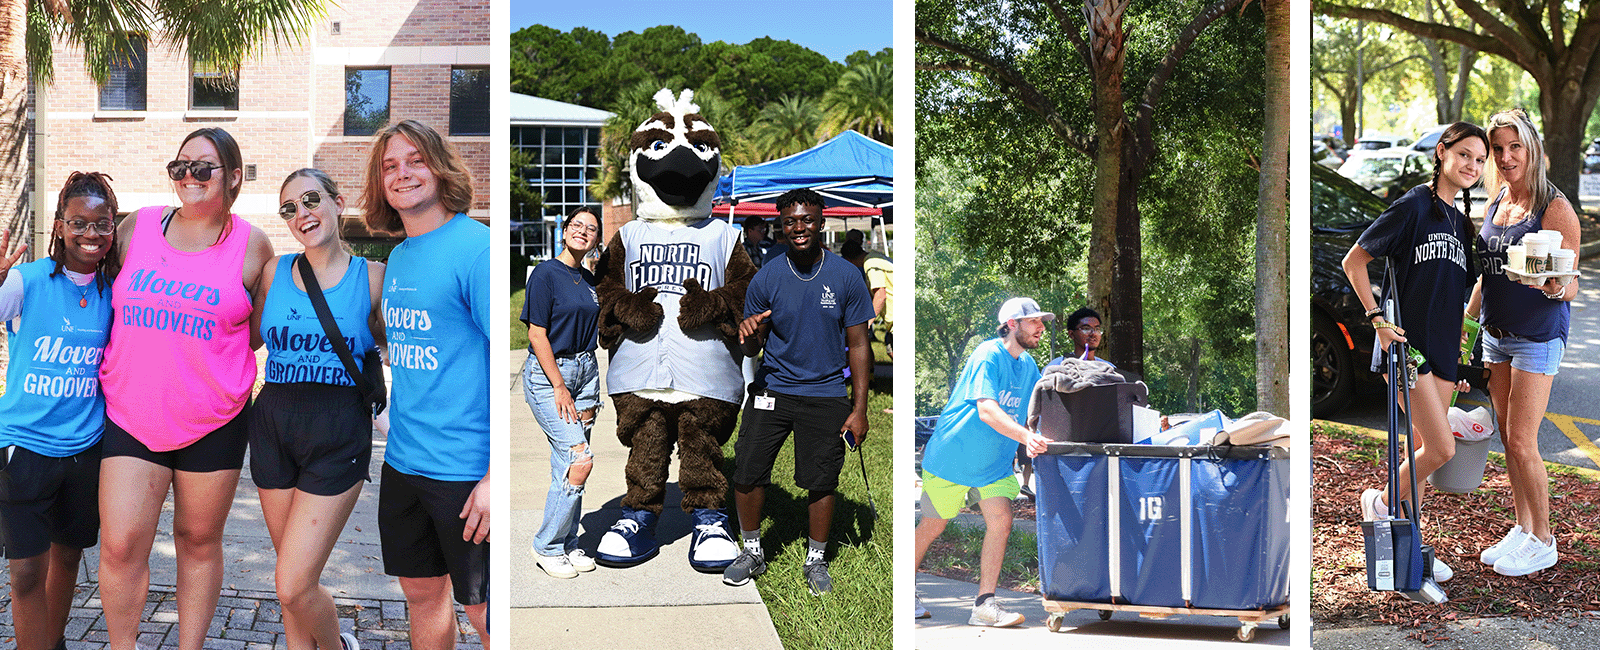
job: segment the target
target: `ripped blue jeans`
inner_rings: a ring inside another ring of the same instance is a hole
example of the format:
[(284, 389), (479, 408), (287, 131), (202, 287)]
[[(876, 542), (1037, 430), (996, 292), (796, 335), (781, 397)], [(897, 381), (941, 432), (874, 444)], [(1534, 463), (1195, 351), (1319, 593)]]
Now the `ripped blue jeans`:
[[(551, 445), (551, 481), (544, 510), (543, 521), (533, 540), (533, 551), (543, 556), (562, 555), (576, 548), (584, 487), (572, 485), (568, 479), (570, 467), (580, 460), (592, 461), (592, 453), (588, 446), (592, 423), (571, 423), (561, 418), (555, 404), (554, 390), (535, 356), (530, 354), (523, 367), (522, 380), (526, 400)], [(600, 408), (598, 367), (592, 351), (555, 359), (578, 412)], [(574, 450), (581, 445), (582, 451)]]

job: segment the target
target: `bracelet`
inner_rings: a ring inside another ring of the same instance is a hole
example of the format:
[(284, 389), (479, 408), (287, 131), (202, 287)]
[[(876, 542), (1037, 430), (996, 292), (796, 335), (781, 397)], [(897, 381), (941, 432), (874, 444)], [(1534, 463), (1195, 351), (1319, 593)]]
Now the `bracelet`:
[(1376, 329), (1399, 329), (1396, 325), (1387, 321), (1378, 321), (1371, 324)]
[(1379, 315), (1383, 313), (1383, 307), (1375, 307), (1370, 309), (1365, 312), (1365, 317), (1370, 320), (1373, 316)]
[(1548, 299), (1555, 300), (1560, 300), (1564, 297), (1565, 291), (1565, 287), (1553, 294), (1540, 292)]

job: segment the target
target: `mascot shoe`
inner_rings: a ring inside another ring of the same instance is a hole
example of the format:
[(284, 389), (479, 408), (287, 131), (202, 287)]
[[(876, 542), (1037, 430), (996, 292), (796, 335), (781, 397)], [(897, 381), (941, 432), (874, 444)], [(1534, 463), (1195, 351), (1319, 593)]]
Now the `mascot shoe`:
[(739, 555), (739, 548), (728, 533), (727, 516), (721, 509), (695, 509), (692, 514), (694, 522), (689, 553), (689, 561), (692, 568), (703, 573), (721, 573)]
[(659, 515), (647, 511), (628, 508), (623, 508), (623, 515), (602, 538), (597, 551), (596, 562), (602, 565), (615, 568), (625, 568), (635, 566), (652, 558), (659, 553), (659, 544), (652, 534)]

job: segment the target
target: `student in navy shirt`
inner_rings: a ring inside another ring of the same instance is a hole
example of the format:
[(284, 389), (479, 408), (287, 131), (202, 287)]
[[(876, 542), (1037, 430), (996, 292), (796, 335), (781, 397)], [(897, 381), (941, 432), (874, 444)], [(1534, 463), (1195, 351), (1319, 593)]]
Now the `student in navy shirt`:
[(596, 361), (598, 305), (595, 276), (579, 262), (597, 246), (603, 232), (597, 209), (585, 207), (572, 211), (563, 227), (562, 250), (556, 258), (538, 264), (527, 280), (521, 320), (528, 325), (529, 353), (522, 374), (525, 398), (551, 445), (551, 481), (542, 523), (533, 541), (533, 552), (541, 569), (554, 578), (570, 578), (595, 569), (595, 562), (577, 545), (578, 523), (585, 483), (594, 462), (588, 445), (595, 414), (600, 405), (598, 367)]
[[(819, 241), (823, 218), (823, 199), (812, 190), (798, 189), (778, 196), (779, 224), (788, 237), (788, 247), (782, 258), (769, 261), (754, 277), (747, 292), (740, 338), (745, 353), (751, 357), (766, 349), (762, 365), (750, 388), (736, 445), (736, 467), (732, 478), (743, 541), (742, 554), (724, 571), (724, 583), (737, 586), (765, 572), (766, 566), (759, 542), (764, 493), (775, 459), (791, 430), (795, 435), (795, 484), (810, 491), (808, 553), (802, 569), (811, 592), (819, 595), (832, 589), (824, 557), (836, 497), (834, 493), (846, 452), (842, 435), (853, 435), (857, 444), (864, 440), (868, 425), (866, 413), (872, 357), (866, 328), (874, 316), (870, 295), (858, 268), (826, 250)], [(847, 397), (844, 369), (848, 361), (853, 399)]]
[[(111, 285), (118, 268), (116, 257), (107, 255), (115, 239), (116, 198), (104, 174), (73, 172), (59, 195), (47, 258), (16, 265), (28, 247), (20, 244), (11, 255), (0, 255), (0, 321), (23, 317), (9, 342), (8, 387), (0, 401), (0, 497), (0, 538), (9, 567), (15, 647), (27, 650), (65, 647), (64, 634), (83, 549), (96, 545), (99, 529), (98, 492), (105, 405), (96, 376), (112, 319)], [(0, 254), (8, 248), (10, 234), (0, 234)]]

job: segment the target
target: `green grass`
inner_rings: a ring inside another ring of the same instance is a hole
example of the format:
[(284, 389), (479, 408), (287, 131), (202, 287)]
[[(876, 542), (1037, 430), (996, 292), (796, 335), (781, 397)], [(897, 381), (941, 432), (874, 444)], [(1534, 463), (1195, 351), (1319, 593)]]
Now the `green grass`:
[(510, 350), (517, 350), (527, 349), (529, 345), (528, 332), (528, 326), (519, 319), (524, 303), (524, 289), (517, 289), (510, 295), (509, 315), (510, 337)]
[[(952, 520), (938, 539), (949, 546), (936, 551), (931, 550), (925, 559), (923, 569), (936, 574), (943, 574), (950, 570), (976, 574), (979, 570), (979, 560), (986, 529), (982, 526), (968, 526)], [(1000, 576), (1000, 583), (1004, 588), (1029, 587), (1038, 590), (1040, 583), (1037, 554), (1038, 550), (1036, 534), (1014, 529), (1008, 538)]]
[[(892, 475), (893, 438), (890, 415), (881, 411), (892, 406), (889, 379), (874, 379), (869, 404), (869, 434), (862, 448), (877, 515), (872, 517), (862, 479), (861, 460), (850, 452), (840, 477), (830, 543), (830, 573), (835, 588), (823, 598), (811, 595), (800, 571), (806, 549), (806, 492), (793, 486), (793, 439), (785, 443), (772, 473), (774, 484), (767, 489), (762, 530), (769, 571), (755, 581), (784, 647), (792, 650), (817, 649), (887, 648), (892, 646)], [(731, 473), (734, 461), (733, 441), (724, 446), (725, 470)]]

